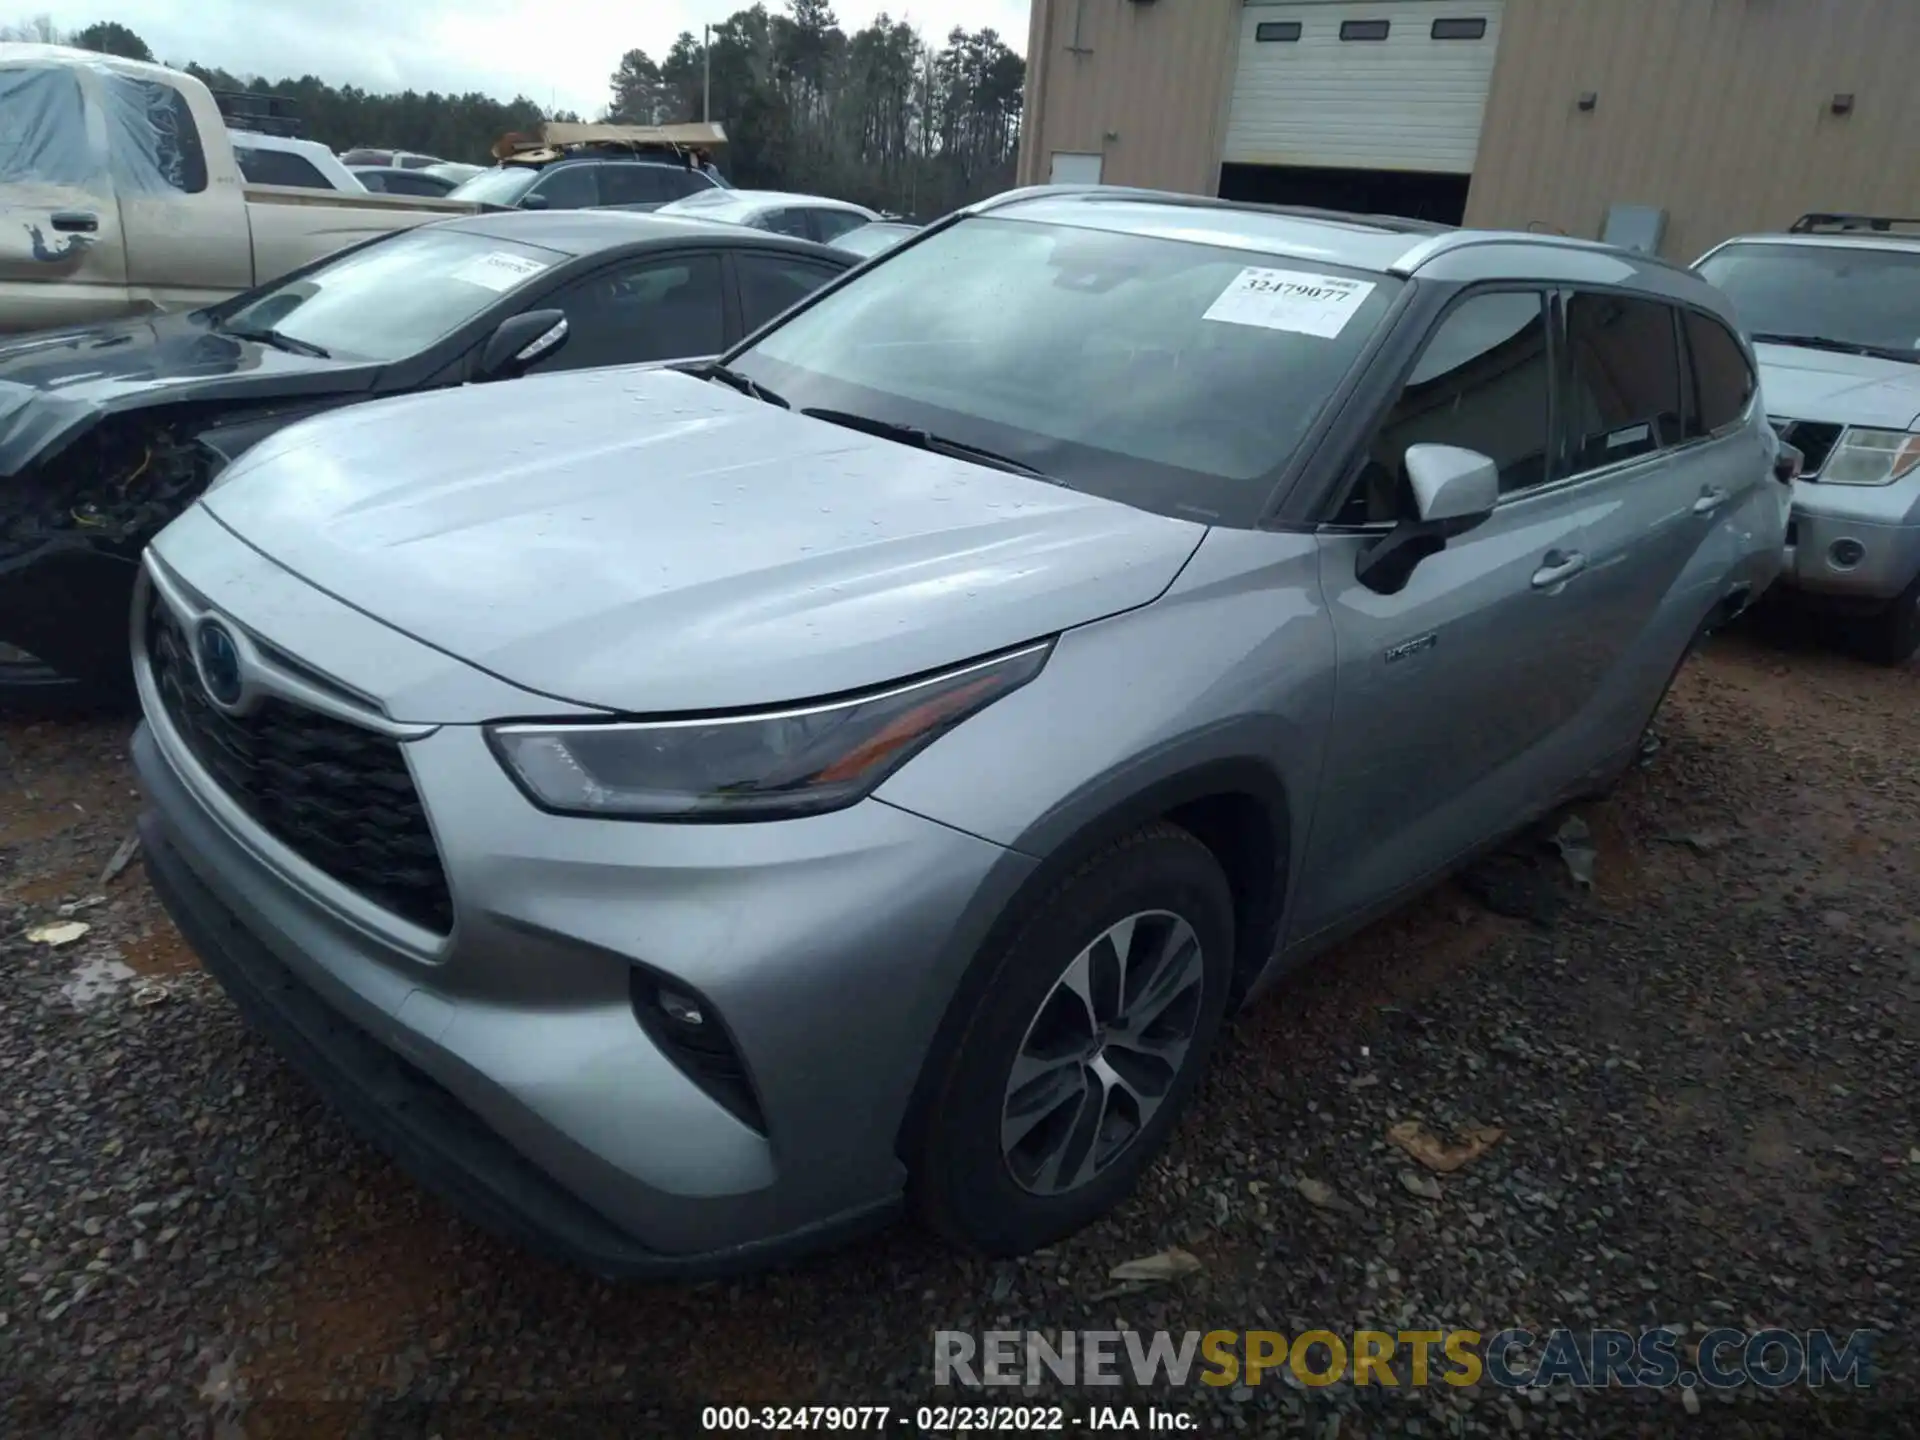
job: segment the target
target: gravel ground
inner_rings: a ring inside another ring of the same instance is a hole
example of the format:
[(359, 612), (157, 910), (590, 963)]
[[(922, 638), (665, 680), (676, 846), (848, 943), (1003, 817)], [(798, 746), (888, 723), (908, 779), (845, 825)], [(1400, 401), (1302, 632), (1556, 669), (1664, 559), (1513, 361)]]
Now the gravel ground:
[[(1912, 1326), (1920, 1229), (1920, 741), (1914, 669), (1882, 673), (1821, 652), (1743, 635), (1719, 640), (1685, 675), (1659, 725), (1662, 749), (1611, 798), (1583, 809), (1597, 848), (1596, 883), (1545, 924), (1499, 917), (1453, 885), (1353, 940), (1238, 1022), (1193, 1114), (1140, 1193), (1105, 1224), (1017, 1265), (959, 1260), (905, 1227), (848, 1253), (733, 1285), (612, 1287), (523, 1255), (457, 1221), (343, 1129), (238, 1020), (157, 911), (137, 862), (110, 884), (100, 877), (135, 814), (121, 726), (0, 726), (0, 1079), (7, 1149), (0, 1185), (0, 1397), (15, 1433), (300, 1435), (698, 1432), (698, 1406), (718, 1402), (914, 1404), (929, 1400), (932, 1329), (1653, 1327), (1872, 1328), (1886, 1333), (1871, 1394), (1657, 1394), (1201, 1387), (1157, 1399), (1211, 1431), (1332, 1435), (1916, 1434)], [(1428, 1179), (1385, 1135), (1408, 1118), (1441, 1133), (1497, 1125), (1505, 1138), (1458, 1172)], [(1177, 1282), (1137, 1289), (1108, 1279), (1112, 1265), (1175, 1245), (1203, 1266)], [(60, 949), (26, 938), (31, 928), (72, 919), (92, 928)]]

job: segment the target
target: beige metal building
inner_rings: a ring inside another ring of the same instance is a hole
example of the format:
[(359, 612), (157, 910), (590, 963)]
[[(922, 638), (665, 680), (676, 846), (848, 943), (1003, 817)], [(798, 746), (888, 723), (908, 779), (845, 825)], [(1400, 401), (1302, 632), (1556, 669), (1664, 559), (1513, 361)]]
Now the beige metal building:
[(1282, 203), (1312, 204), (1637, 242), (1686, 260), (1732, 232), (1783, 227), (1808, 210), (1920, 216), (1920, 0), (1033, 0), (1020, 183), (1103, 181)]

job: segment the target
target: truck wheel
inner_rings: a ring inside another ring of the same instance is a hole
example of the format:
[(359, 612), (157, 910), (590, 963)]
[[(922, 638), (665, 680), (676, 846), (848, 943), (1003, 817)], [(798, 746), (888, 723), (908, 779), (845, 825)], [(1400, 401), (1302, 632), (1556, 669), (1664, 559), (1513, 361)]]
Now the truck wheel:
[(1861, 657), (1878, 664), (1892, 666), (1903, 664), (1920, 649), (1920, 575), (1883, 611), (1846, 623), (1846, 633), (1852, 647)]
[(918, 1208), (933, 1230), (966, 1247), (998, 1256), (1028, 1252), (1084, 1227), (1123, 1198), (1164, 1141), (1202, 1074), (1225, 1013), (1233, 968), (1234, 912), (1228, 884), (1212, 852), (1185, 830), (1158, 821), (1112, 844), (1082, 865), (1032, 911), (1010, 941), (981, 959), (989, 969), (936, 1087), (912, 1170)]

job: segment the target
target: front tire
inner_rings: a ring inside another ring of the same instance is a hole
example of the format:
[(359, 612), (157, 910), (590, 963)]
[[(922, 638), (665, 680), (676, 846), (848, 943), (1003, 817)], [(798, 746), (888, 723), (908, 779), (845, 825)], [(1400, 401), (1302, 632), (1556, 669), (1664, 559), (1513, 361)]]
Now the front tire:
[(1903, 664), (1920, 649), (1920, 574), (1884, 609), (1872, 615), (1846, 622), (1845, 631), (1850, 646), (1863, 658), (1880, 665), (1895, 666)]
[(1199, 1081), (1225, 1015), (1233, 971), (1234, 911), (1228, 882), (1211, 852), (1188, 832), (1158, 821), (1094, 854), (1028, 913), (1011, 939), (980, 962), (988, 968), (937, 1085), (913, 1168), (918, 1209), (932, 1229), (962, 1246), (998, 1256), (1026, 1253), (1079, 1230), (1123, 1199), (1164, 1141)]

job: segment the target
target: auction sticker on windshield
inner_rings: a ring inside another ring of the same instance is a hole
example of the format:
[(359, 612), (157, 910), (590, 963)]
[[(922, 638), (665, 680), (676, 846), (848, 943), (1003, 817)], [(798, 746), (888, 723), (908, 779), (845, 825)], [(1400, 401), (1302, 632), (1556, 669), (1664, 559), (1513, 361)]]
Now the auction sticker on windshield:
[(1204, 319), (1304, 334), (1324, 338), (1336, 338), (1376, 285), (1372, 282), (1280, 269), (1245, 267), (1204, 313)]
[(544, 263), (503, 252), (488, 252), (469, 261), (453, 272), (453, 278), (502, 293), (548, 268)]

